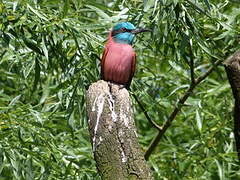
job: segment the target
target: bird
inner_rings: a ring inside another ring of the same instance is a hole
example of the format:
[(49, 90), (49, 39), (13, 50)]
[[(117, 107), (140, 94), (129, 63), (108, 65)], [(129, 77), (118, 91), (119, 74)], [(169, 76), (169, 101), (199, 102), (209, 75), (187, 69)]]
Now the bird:
[(147, 32), (151, 30), (140, 28), (136, 28), (132, 23), (128, 22), (121, 22), (116, 24), (109, 33), (108, 37), (103, 53), (101, 60), (101, 79), (122, 85), (128, 89), (129, 89), (131, 82), (135, 72), (136, 66), (136, 54), (132, 46), (135, 35), (142, 32)]

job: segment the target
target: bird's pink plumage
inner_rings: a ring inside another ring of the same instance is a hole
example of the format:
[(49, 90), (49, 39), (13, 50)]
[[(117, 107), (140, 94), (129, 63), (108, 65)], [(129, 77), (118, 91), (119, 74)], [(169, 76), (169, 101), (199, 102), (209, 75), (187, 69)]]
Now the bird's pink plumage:
[(106, 45), (102, 59), (101, 66), (102, 70), (102, 78), (107, 81), (112, 81), (121, 84), (129, 86), (131, 82), (135, 69), (135, 63), (136, 65), (135, 58), (135, 53), (131, 45), (119, 43), (115, 42), (112, 38), (110, 34)]

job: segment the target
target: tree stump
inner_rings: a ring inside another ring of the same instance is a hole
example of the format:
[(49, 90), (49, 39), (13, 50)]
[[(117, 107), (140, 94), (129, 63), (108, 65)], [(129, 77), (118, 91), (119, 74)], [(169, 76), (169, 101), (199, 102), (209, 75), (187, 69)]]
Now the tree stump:
[(130, 99), (128, 91), (120, 85), (119, 85), (101, 80), (90, 86), (87, 92), (87, 107), (89, 131), (90, 133), (94, 156), (97, 168), (102, 178), (103, 179), (110, 180), (141, 179), (146, 180), (153, 179), (151, 172), (144, 158), (144, 156), (137, 139), (136, 127), (134, 122)]
[(235, 53), (226, 60), (224, 61), (225, 69), (226, 70), (228, 79), (232, 89), (233, 96), (235, 100), (234, 113), (234, 135), (236, 144), (236, 148), (238, 153), (238, 158), (240, 162), (240, 51), (239, 51)]

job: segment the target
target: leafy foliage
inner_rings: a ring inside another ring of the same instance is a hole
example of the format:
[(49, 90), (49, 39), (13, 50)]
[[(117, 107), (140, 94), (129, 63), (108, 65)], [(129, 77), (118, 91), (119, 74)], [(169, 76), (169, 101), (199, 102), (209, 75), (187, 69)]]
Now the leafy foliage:
[[(148, 113), (154, 121), (160, 125), (164, 124), (175, 107), (176, 103), (195, 79), (202, 75), (218, 60), (222, 60), (238, 49), (240, 26), (239, 2), (235, 1), (167, 0), (156, 1), (152, 0), (136, 1), (111, 1), (105, 0), (87, 1), (68, 0), (64, 1), (48, 0), (14, 1), (0, 1), (0, 58), (0, 156), (0, 179), (99, 179), (95, 167), (88, 134), (85, 107), (85, 91), (91, 83), (99, 79), (99, 61), (108, 30), (118, 21), (127, 20), (133, 22), (137, 26), (143, 26), (153, 29), (152, 33), (139, 36), (135, 42), (135, 47), (138, 57), (138, 68), (132, 87), (132, 91), (144, 105)], [(234, 146), (232, 115), (232, 99), (230, 87), (226, 79), (224, 68), (220, 66), (201, 83), (195, 89), (150, 158), (149, 162), (157, 179), (236, 179), (240, 177), (240, 173)], [(145, 151), (157, 132), (146, 119), (138, 105), (134, 100), (135, 115), (140, 141)]]

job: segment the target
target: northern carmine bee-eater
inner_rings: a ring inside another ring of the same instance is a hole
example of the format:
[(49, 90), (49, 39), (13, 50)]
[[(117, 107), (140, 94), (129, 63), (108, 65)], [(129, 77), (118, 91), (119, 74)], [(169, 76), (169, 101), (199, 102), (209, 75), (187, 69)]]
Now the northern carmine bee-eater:
[(133, 40), (136, 34), (143, 32), (149, 31), (150, 30), (139, 28), (140, 29), (135, 28), (135, 26), (129, 22), (121, 22), (114, 26), (112, 30), (110, 31), (106, 45), (103, 54), (101, 62), (101, 78), (106, 81), (114, 82), (118, 84), (124, 85), (127, 88), (129, 88), (132, 79), (135, 72), (136, 62), (136, 55), (132, 47)]

